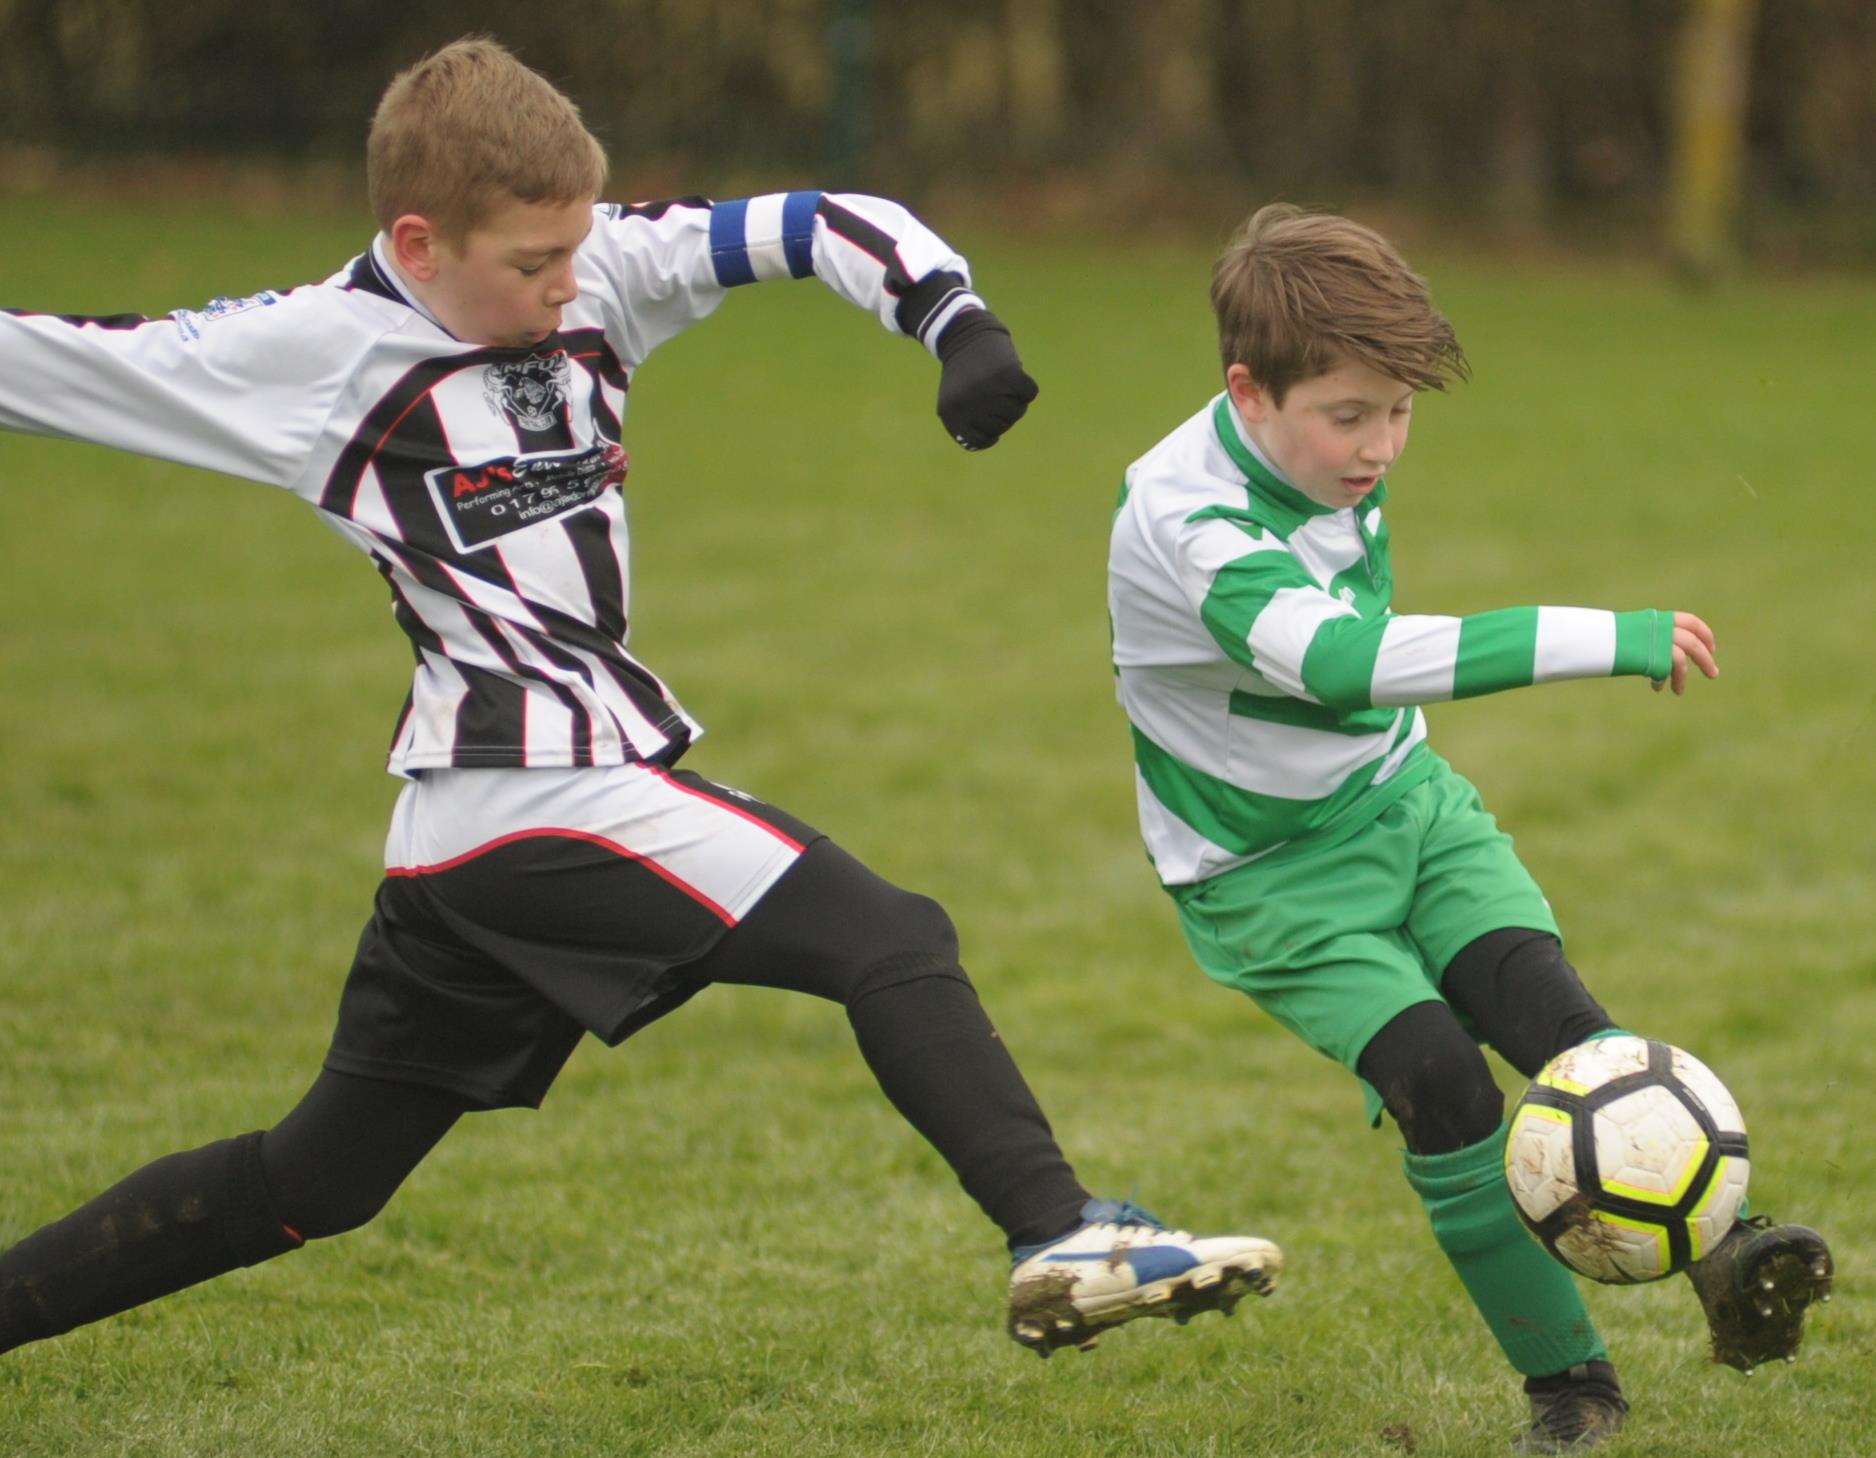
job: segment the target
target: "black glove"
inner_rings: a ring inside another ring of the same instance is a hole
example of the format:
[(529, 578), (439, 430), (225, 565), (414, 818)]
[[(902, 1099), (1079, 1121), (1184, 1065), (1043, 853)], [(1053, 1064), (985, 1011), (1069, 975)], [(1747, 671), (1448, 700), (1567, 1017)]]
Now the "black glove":
[(1036, 382), (1025, 372), (1007, 327), (988, 310), (974, 309), (962, 313), (946, 327), (936, 346), (942, 368), (937, 407), (938, 416), (954, 440), (968, 451), (989, 448), (1020, 419), (1039, 391)]

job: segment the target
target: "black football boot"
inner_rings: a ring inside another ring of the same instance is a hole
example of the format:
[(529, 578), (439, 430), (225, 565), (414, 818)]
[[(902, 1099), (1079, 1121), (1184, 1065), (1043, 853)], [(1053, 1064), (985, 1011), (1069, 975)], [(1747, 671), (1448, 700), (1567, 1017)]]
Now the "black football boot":
[(1531, 1405), (1532, 1425), (1512, 1444), (1517, 1453), (1550, 1454), (1586, 1451), (1618, 1433), (1628, 1411), (1612, 1363), (1594, 1359), (1552, 1376), (1526, 1379), (1524, 1386)]
[(1829, 1301), (1834, 1267), (1828, 1244), (1818, 1232), (1800, 1225), (1775, 1225), (1765, 1216), (1739, 1221), (1708, 1255), (1686, 1270), (1704, 1308), (1709, 1325), (1713, 1360), (1750, 1374), (1757, 1365), (1778, 1358), (1794, 1362), (1803, 1334), (1804, 1313), (1813, 1300)]

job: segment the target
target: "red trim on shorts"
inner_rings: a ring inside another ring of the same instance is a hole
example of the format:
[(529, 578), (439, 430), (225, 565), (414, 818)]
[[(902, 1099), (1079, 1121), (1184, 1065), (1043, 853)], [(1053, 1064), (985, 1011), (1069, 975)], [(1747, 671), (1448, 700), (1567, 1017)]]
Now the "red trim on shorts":
[(678, 783), (664, 767), (638, 760), (635, 766), (653, 774), (673, 790), (699, 799), (739, 817), (769, 833), (797, 853), (802, 852), (805, 846), (772, 824), (731, 802)]
[(592, 843), (641, 865), (708, 910), (727, 926), (735, 927), (738, 921), (730, 912), (701, 891), (656, 862), (598, 834), (569, 828), (539, 827), (505, 834), (442, 862), (426, 866), (386, 867), (386, 877), (411, 878), (443, 872), (509, 844), (535, 838), (562, 838)]

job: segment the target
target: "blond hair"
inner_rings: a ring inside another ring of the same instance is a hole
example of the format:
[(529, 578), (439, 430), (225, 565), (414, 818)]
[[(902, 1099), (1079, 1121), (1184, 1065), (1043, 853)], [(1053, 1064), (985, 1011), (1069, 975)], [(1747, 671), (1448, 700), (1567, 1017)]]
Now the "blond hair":
[(1451, 325), (1432, 303), (1428, 287), (1388, 241), (1370, 229), (1338, 215), (1312, 212), (1287, 204), (1270, 204), (1258, 210), (1234, 235), (1213, 266), (1211, 295), (1224, 367), (1242, 363), (1279, 406), (1292, 386), (1353, 360), (1417, 389), (1444, 389), (1451, 379), (1469, 377), (1469, 366)]
[(458, 240), (508, 201), (564, 203), (595, 200), (606, 178), (607, 162), (603, 149), (582, 123), (577, 105), (492, 38), (470, 35), (402, 70), (388, 85), (374, 116), (366, 148), (367, 185), (371, 208), (386, 232), (398, 217), (412, 213), (424, 216), (447, 237)]

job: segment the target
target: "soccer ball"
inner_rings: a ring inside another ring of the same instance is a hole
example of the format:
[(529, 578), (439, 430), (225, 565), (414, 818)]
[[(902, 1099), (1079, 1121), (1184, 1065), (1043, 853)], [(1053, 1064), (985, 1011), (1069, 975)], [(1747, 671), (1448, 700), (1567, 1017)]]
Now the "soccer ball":
[(1601, 1283), (1632, 1284), (1664, 1278), (1703, 1256), (1730, 1230), (1746, 1194), (1750, 1167), (1745, 1125), (1735, 1100), (1709, 1068), (1682, 1050), (1658, 1041), (1623, 1035), (1589, 1041), (1556, 1057), (1540, 1072), (1513, 1112), (1506, 1153), (1506, 1176), (1522, 1220), (1552, 1254), (1570, 1268)]

